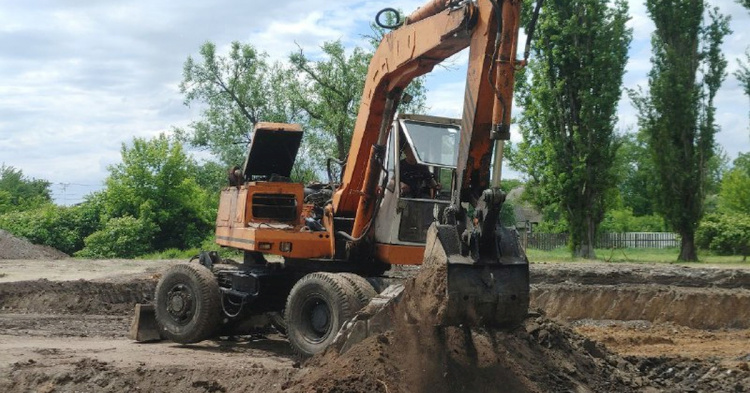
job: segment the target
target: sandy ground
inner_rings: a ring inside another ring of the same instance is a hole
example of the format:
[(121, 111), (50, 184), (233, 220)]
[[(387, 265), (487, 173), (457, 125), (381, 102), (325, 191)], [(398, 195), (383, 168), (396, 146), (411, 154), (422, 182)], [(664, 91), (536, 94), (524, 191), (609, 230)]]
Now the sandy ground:
[[(285, 340), (281, 336), (227, 338), (186, 346), (166, 342), (138, 344), (126, 339), (132, 303), (148, 298), (150, 286), (164, 268), (178, 261), (88, 260), (65, 259), (61, 260), (0, 260), (0, 391), (25, 392), (109, 391), (260, 392), (286, 390), (306, 369), (291, 352)], [(691, 389), (695, 391), (750, 392), (750, 318), (743, 324), (734, 320), (750, 313), (750, 274), (749, 265), (728, 268), (719, 266), (640, 265), (579, 263), (575, 264), (532, 264), (535, 306), (548, 311), (547, 316), (570, 324), (574, 331), (604, 345), (611, 351), (625, 358), (664, 391), (686, 391), (678, 380), (705, 380), (710, 382)], [(736, 327), (700, 328), (702, 319), (715, 315), (729, 315), (723, 323)], [(631, 311), (649, 308), (649, 304), (657, 312)], [(143, 281), (134, 288), (134, 280)]]

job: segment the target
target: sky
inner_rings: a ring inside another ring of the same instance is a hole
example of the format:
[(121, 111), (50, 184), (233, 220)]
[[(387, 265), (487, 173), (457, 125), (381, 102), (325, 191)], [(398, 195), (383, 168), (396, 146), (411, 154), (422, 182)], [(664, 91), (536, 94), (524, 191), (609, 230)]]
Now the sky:
[[(367, 45), (361, 35), (369, 33), (369, 23), (380, 8), (395, 7), (410, 12), (426, 1), (408, 0), (374, 1), (315, 0), (267, 1), (192, 0), (187, 2), (160, 0), (122, 0), (115, 2), (95, 0), (0, 1), (0, 164), (21, 169), (26, 176), (50, 181), (55, 202), (68, 205), (80, 202), (87, 193), (102, 189), (108, 166), (120, 162), (120, 148), (136, 137), (152, 137), (199, 119), (200, 107), (185, 107), (178, 87), (182, 74), (182, 66), (189, 55), (195, 56), (202, 43), (212, 40), (222, 52), (235, 40), (246, 42), (267, 53), (272, 60), (283, 60), (299, 46), (314, 59), (322, 42), (339, 39), (349, 48)], [(722, 48), (729, 62), (728, 75), (716, 99), (718, 125), (722, 128), (715, 139), (732, 159), (740, 152), (750, 152), (749, 102), (733, 73), (738, 67), (737, 61), (750, 44), (750, 14), (732, 0), (710, 0), (723, 13), (732, 16), (731, 27), (734, 31)], [(438, 68), (427, 77), (427, 104), (430, 114), (454, 117), (460, 116), (464, 87), (466, 51), (451, 59), (450, 68)], [(632, 19), (628, 22), (635, 32), (623, 85), (628, 88), (646, 85), (650, 54), (650, 36), (653, 28), (641, 0), (630, 1)], [(619, 104), (619, 131), (626, 132), (636, 130), (636, 113), (626, 96)], [(516, 132), (511, 139), (519, 140)]]

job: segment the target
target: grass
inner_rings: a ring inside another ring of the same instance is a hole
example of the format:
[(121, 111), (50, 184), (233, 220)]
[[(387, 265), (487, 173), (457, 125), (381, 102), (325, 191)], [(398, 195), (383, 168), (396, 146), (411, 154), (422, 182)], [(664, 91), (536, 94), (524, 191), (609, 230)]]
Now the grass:
[(241, 252), (233, 249), (225, 248), (223, 249), (217, 245), (214, 244), (203, 248), (198, 247), (184, 250), (175, 249), (175, 248), (154, 252), (137, 257), (137, 259), (155, 260), (166, 259), (181, 259), (188, 260), (198, 255), (202, 250), (207, 251), (218, 251), (221, 258), (227, 258), (242, 261), (243, 255)]
[[(627, 248), (625, 249), (596, 249), (596, 261), (605, 262), (652, 263), (676, 263), (679, 252), (679, 248), (657, 249), (643, 249)], [(550, 262), (554, 263), (567, 262), (583, 262), (590, 261), (585, 259), (572, 257), (568, 248), (559, 248), (549, 251), (545, 251), (534, 249), (526, 249), (528, 257), (531, 262)], [(707, 251), (703, 251), (699, 250), (698, 256), (700, 261), (697, 264), (739, 264), (750, 265), (750, 262), (742, 262), (743, 257), (739, 255), (729, 256), (724, 256), (716, 255)]]

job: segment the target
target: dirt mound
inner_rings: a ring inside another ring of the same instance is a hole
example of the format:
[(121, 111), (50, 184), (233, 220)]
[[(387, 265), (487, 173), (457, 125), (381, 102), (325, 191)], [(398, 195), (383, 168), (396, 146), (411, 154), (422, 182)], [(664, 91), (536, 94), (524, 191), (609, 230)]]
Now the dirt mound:
[(0, 230), (0, 259), (61, 259), (70, 257), (67, 254), (48, 246), (34, 244), (24, 239), (16, 237), (4, 230)]
[(603, 346), (574, 333), (543, 317), (527, 320), (523, 327), (510, 333), (454, 327), (442, 329), (421, 329), (417, 326), (401, 326), (386, 334), (370, 337), (341, 356), (332, 350), (310, 361), (301, 377), (288, 387), (292, 392), (428, 392), (432, 393), (493, 391), (498, 392), (537, 392), (648, 391), (649, 380), (640, 376), (638, 371), (632, 364), (609, 352)]
[(393, 330), (369, 337), (342, 354), (331, 348), (322, 355), (312, 359), (301, 376), (287, 388), (294, 392), (428, 392), (433, 393), (494, 391), (499, 392), (541, 392), (646, 391), (651, 381), (642, 377), (633, 365), (611, 353), (604, 347), (542, 316), (527, 319), (522, 326), (510, 332), (462, 327), (437, 327), (435, 323), (445, 311), (445, 265), (425, 263), (417, 275), (406, 283), (403, 298), (396, 307)]
[(130, 315), (133, 311), (134, 304), (148, 302), (152, 300), (156, 284), (156, 279), (138, 279), (123, 282), (91, 281), (80, 280), (76, 281), (50, 281), (43, 279), (41, 280), (0, 283), (0, 310), (7, 312), (38, 312), (45, 313)]

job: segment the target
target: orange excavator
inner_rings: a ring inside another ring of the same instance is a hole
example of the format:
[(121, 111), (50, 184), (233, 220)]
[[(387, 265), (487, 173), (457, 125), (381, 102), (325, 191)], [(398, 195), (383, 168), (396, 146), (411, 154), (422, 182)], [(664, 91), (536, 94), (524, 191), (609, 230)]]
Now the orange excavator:
[[(330, 345), (341, 326), (382, 289), (381, 281), (392, 265), (418, 265), (430, 258), (448, 266), (445, 286), (448, 311), (438, 324), (514, 328), (527, 316), (529, 297), (528, 261), (518, 243), (517, 233), (498, 222), (505, 196), (499, 187), (504, 139), (509, 139), (514, 73), (526, 60), (516, 60), (522, 0), (492, 0), (458, 1), (433, 0), (394, 25), (383, 38), (370, 63), (349, 153), (340, 175), (329, 184), (310, 188), (289, 179), (304, 131), (297, 124), (257, 123), (245, 163), (230, 172), (230, 186), (222, 190), (216, 226), (216, 243), (244, 252), (244, 260), (230, 265), (215, 253), (202, 252), (198, 263), (178, 264), (167, 271), (158, 283), (153, 307), (159, 336), (181, 343), (195, 342), (226, 332), (240, 332), (256, 319), (267, 317), (286, 334), (295, 351), (309, 357)], [(462, 119), (398, 114), (399, 104), (410, 81), (429, 72), (440, 62), (466, 48), (470, 48)], [(396, 11), (388, 8), (378, 13), (378, 24), (382, 14)], [(438, 256), (434, 252), (436, 243), (443, 250)], [(434, 246), (425, 251), (425, 242)]]

